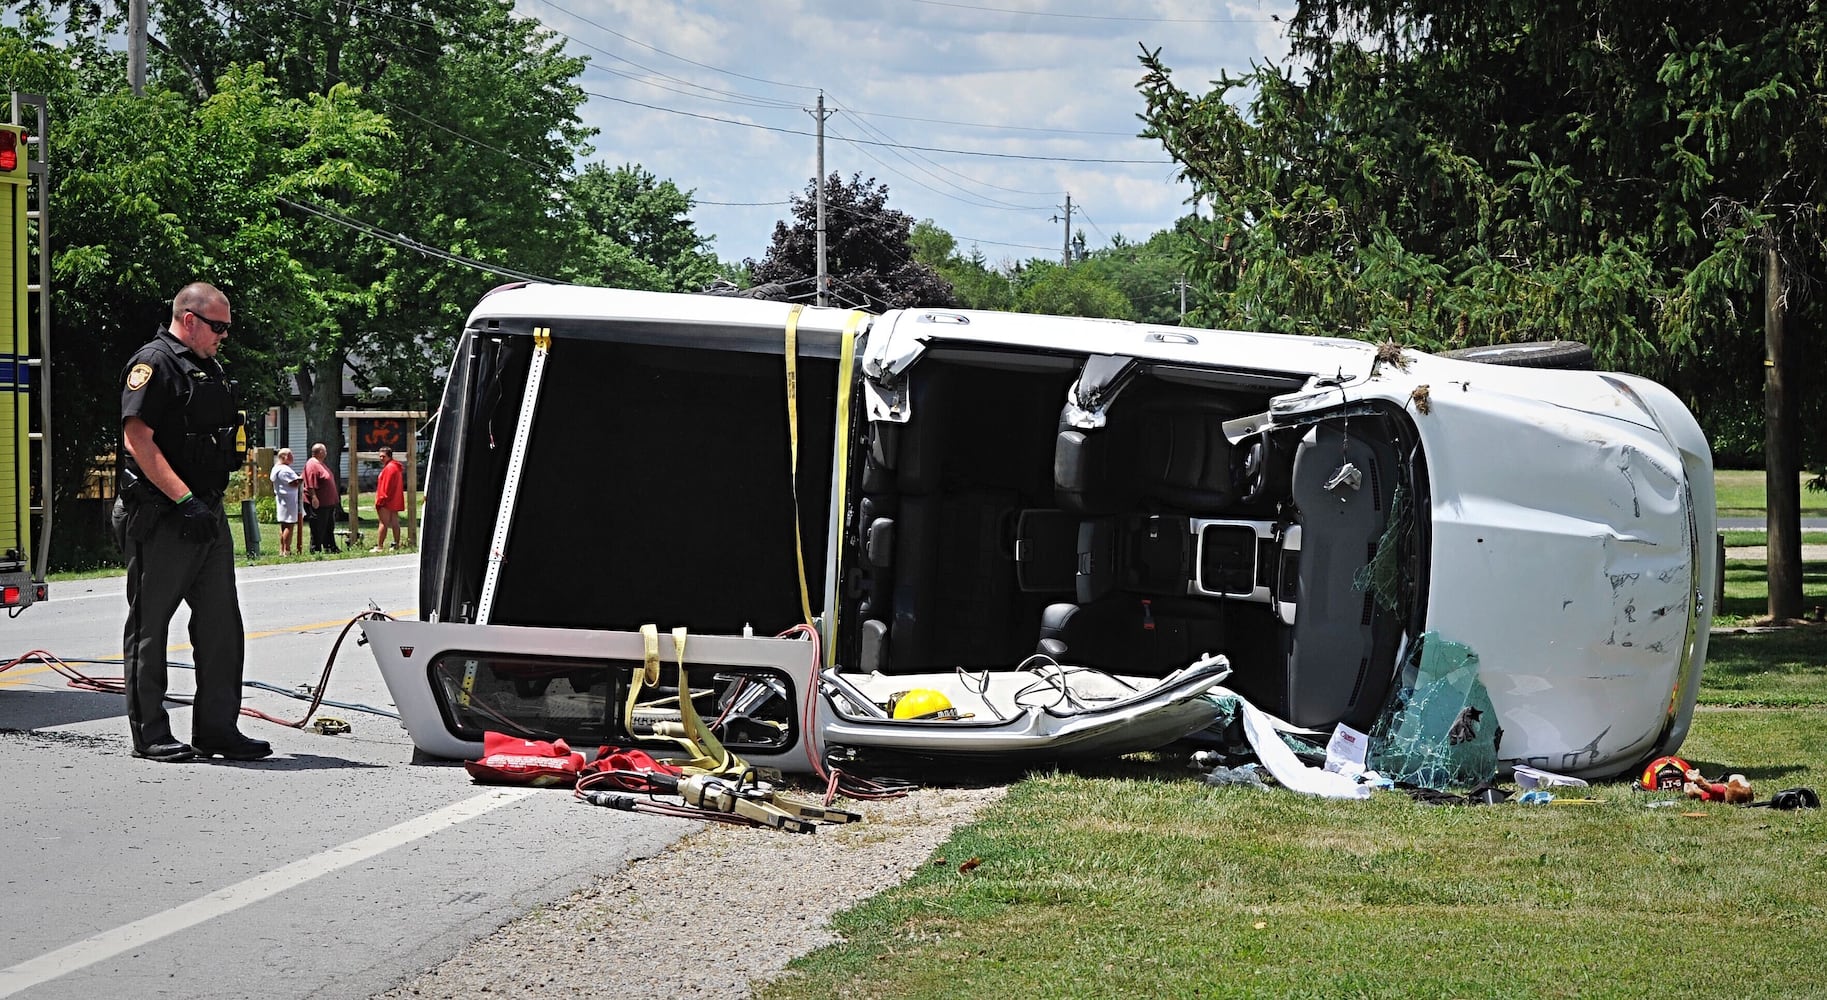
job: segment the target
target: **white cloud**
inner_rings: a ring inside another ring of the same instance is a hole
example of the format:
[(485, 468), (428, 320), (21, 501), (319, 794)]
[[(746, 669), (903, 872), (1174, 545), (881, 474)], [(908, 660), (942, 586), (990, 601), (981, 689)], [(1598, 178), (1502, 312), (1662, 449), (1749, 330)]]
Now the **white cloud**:
[[(711, 205), (703, 202), (779, 202), (803, 190), (815, 172), (815, 140), (784, 131), (813, 132), (812, 106), (821, 87), (835, 113), (828, 124), (826, 170), (877, 177), (890, 187), (890, 206), (940, 225), (995, 259), (1055, 254), (1062, 237), (1057, 208), (1071, 191), (1076, 224), (1096, 247), (1118, 233), (1139, 240), (1184, 214), (1187, 192), (1156, 143), (1136, 138), (1140, 47), (1159, 48), (1182, 86), (1197, 93), (1221, 73), (1286, 56), (1280, 23), (1292, 13), (1293, 0), (1241, 0), (1207, 4), (1154, 0), (518, 0), (517, 9), (567, 35), (571, 53), (591, 57), (585, 121), (600, 130), (595, 158), (611, 165), (633, 161), (695, 193), (701, 203), (693, 215), (725, 260), (761, 256), (785, 205)], [(1150, 164), (1073, 162), (966, 155), (942, 150), (1158, 162)], [(926, 151), (847, 143), (837, 136), (934, 148)], [(727, 124), (678, 112), (747, 123)]]

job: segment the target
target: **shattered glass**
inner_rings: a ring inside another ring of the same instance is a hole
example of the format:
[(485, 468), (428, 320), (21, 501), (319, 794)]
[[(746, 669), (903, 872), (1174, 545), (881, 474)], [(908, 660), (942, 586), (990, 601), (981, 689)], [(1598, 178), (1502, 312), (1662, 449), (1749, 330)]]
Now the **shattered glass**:
[(1496, 775), (1502, 730), (1488, 693), (1478, 675), (1478, 656), (1470, 647), (1424, 632), (1412, 682), (1400, 687), (1373, 727), (1367, 766), (1398, 784), (1440, 791), (1484, 785)]
[(1379, 538), (1371, 560), (1354, 574), (1353, 585), (1358, 591), (1371, 593), (1378, 605), (1386, 610), (1395, 611), (1400, 607), (1402, 595), (1409, 585), (1403, 562), (1403, 553), (1410, 551), (1413, 520), (1406, 482), (1398, 484), (1392, 500), (1386, 526)]

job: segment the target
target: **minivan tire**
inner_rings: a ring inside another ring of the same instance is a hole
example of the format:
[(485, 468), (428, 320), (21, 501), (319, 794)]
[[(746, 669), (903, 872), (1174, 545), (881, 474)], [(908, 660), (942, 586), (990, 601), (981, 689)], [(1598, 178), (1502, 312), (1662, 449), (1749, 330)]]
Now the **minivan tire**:
[(1592, 370), (1594, 366), (1591, 348), (1583, 343), (1567, 341), (1536, 342), (1487, 345), (1439, 352), (1439, 356), (1502, 366), (1544, 369)]

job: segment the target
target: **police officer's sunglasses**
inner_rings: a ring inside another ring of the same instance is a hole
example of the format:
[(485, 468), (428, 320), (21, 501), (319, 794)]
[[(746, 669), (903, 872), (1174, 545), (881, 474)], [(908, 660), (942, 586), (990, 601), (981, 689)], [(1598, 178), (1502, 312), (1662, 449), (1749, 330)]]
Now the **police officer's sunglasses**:
[(185, 311), (207, 325), (213, 333), (219, 336), (227, 335), (231, 326), (231, 321), (224, 321), (212, 319), (201, 315), (192, 310)]

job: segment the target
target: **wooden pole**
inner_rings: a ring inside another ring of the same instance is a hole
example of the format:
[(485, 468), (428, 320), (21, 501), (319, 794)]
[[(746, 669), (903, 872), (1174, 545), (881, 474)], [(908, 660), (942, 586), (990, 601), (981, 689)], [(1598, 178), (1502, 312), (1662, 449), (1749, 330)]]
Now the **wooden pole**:
[(356, 419), (352, 417), (346, 419), (347, 463), (347, 483), (346, 494), (350, 527), (348, 534), (349, 546), (358, 546), (362, 539), (359, 521), (359, 481), (358, 477), (359, 455), (359, 442), (356, 435)]
[(1769, 616), (1776, 621), (1801, 618), (1803, 590), (1800, 532), (1800, 475), (1796, 404), (1788, 389), (1789, 360), (1784, 264), (1773, 238), (1767, 252), (1765, 327), (1766, 331), (1765, 391), (1766, 427), (1766, 548)]
[(418, 485), (416, 460), (417, 452), (417, 417), (410, 417), (407, 426), (407, 452), (405, 460), (405, 480), (407, 512), (407, 546), (415, 550), (417, 546), (416, 532), (418, 509), (417, 497)]

